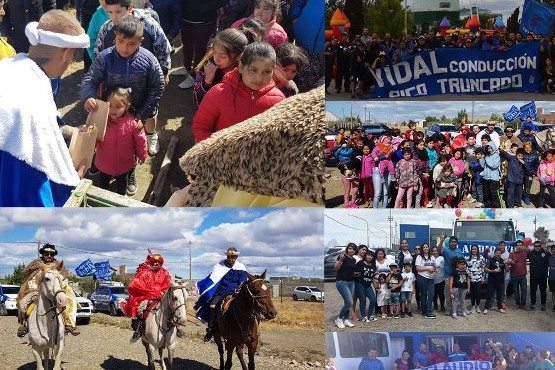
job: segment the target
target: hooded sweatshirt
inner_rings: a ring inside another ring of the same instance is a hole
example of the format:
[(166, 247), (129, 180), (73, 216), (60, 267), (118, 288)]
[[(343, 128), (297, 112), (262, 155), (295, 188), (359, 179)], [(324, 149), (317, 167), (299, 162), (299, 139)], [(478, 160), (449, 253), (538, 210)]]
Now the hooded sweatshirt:
[(488, 153), (486, 154), (485, 158), (480, 159), (480, 165), (484, 168), (481, 175), (484, 180), (500, 181), (500, 154), (496, 151), (497, 147), (493, 141), (491, 141), (483, 147), (487, 153), (487, 147), (491, 147), (493, 150), (492, 154)]

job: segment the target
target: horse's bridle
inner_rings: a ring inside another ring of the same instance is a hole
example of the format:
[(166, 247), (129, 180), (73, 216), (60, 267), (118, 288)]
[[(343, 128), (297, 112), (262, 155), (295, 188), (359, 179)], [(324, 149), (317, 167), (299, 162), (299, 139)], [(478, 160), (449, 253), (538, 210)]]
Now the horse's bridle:
[[(63, 289), (59, 289), (53, 293), (53, 299), (47, 298), (49, 303), (50, 303), (50, 309), (49, 309), (43, 314), (40, 316), (44, 316), (46, 315), (52, 311), (57, 309), (58, 307), (56, 303), (57, 298), (56, 300), (57, 295), (63, 293), (65, 294), (65, 291)], [(61, 280), (60, 282), (59, 276), (56, 276), (56, 278), (59, 282), (61, 287), (62, 283)], [(56, 316), (61, 314), (65, 309), (65, 306), (60, 312), (55, 315)], [(41, 280), (41, 284), (44, 280), (45, 276), (43, 276)]]
[[(169, 288), (170, 299), (169, 303), (172, 311), (172, 315), (171, 320), (168, 320), (171, 324), (175, 326), (179, 326), (179, 325), (183, 326), (184, 324), (179, 323), (179, 321), (175, 315), (178, 309), (184, 306), (187, 304), (186, 300), (187, 296), (186, 287), (187, 286), (181, 285), (177, 286), (173, 286)], [(174, 295), (173, 294), (174, 291), (179, 289), (183, 291), (184, 289), (184, 296), (185, 298), (184, 303), (178, 305), (174, 304), (173, 299)]]
[[(259, 299), (271, 297), (269, 294), (261, 295), (256, 295), (251, 291), (250, 287), (254, 282), (259, 281), (265, 281), (261, 277), (250, 281), (245, 282), (246, 290), (252, 299), (252, 308), (249, 313), (250, 318), (251, 317), (259, 320), (263, 319), (262, 314), (262, 306), (258, 302)], [(238, 305), (233, 305), (236, 306), (239, 310), (243, 311)], [(234, 314), (235, 316), (235, 311)]]

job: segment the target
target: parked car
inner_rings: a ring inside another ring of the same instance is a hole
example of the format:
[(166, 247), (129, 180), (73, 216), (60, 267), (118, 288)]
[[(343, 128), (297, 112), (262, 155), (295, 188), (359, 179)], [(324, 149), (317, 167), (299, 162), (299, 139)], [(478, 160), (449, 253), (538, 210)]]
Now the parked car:
[(86, 325), (89, 324), (91, 318), (93, 314), (93, 306), (92, 301), (82, 296), (74, 291), (78, 305), (77, 308), (76, 318), (78, 323), (81, 323)]
[(0, 316), (5, 316), (12, 312), (17, 312), (16, 300), (20, 287), (21, 286), (15, 285), (6, 285), (2, 284), (4, 285), (0, 285)]
[(114, 286), (100, 285), (95, 292), (90, 295), (89, 298), (93, 305), (95, 311), (105, 311), (109, 312), (111, 316), (116, 316), (122, 312), (121, 307), (121, 303), (128, 300), (128, 295), (125, 287), (121, 286)]
[(337, 260), (337, 258), (341, 251), (337, 251), (326, 255), (324, 258), (324, 281), (335, 281), (336, 279), (337, 272), (334, 267)]
[(313, 302), (320, 301), (324, 301), (324, 292), (317, 287), (303, 286), (295, 287), (292, 293), (292, 297), (294, 301), (300, 300), (304, 300)]
[(383, 124), (363, 124), (360, 128), (366, 135), (370, 134), (374, 137), (378, 137), (386, 133), (390, 132), (390, 128), (387, 125)]

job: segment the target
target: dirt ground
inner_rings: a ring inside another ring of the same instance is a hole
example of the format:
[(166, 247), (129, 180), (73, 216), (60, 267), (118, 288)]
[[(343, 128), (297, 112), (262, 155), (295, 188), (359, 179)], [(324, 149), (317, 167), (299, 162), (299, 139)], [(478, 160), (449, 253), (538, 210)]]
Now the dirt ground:
[[(117, 370), (146, 369), (146, 352), (140, 342), (130, 344), (131, 330), (127, 328), (129, 319), (122, 317), (111, 317), (102, 313), (95, 313), (92, 322), (87, 325), (80, 325), (81, 335), (77, 337), (66, 337), (63, 357), (63, 369), (68, 370), (94, 369)], [(292, 369), (305, 370), (321, 368), (323, 357), (323, 333), (308, 335), (302, 332), (270, 330), (264, 327), (264, 322), (261, 322), (261, 348), (254, 360), (258, 368), (272, 370)], [(216, 346), (213, 341), (205, 343), (201, 340), (205, 326), (187, 323), (185, 330), (187, 334), (184, 339), (178, 339), (174, 363), (175, 369), (206, 370), (218, 368), (218, 355)], [(4, 359), (1, 368), (8, 369), (30, 370), (36, 368), (34, 359), (26, 338), (17, 338), (15, 334), (17, 330), (17, 317), (13, 316), (0, 317), (0, 335), (3, 339), (0, 348), (0, 358)], [(240, 369), (240, 364), (235, 355), (232, 369)], [(158, 362), (157, 369), (161, 368)]]
[[(171, 197), (172, 189), (184, 187), (187, 183), (183, 172), (177, 163), (179, 158), (194, 144), (191, 128), (192, 118), (196, 110), (192, 95), (193, 89), (182, 90), (177, 85), (183, 81), (183, 76), (170, 76), (170, 81), (165, 90), (160, 103), (157, 127), (161, 149), (157, 156), (148, 158), (143, 165), (137, 165), (136, 176), (139, 191), (132, 198), (140, 201), (147, 202), (153, 187), (168, 144), (172, 135), (176, 135), (179, 139), (174, 155), (172, 164), (168, 173), (161, 197), (160, 207)], [(84, 123), (86, 119), (86, 113), (79, 99), (79, 91), (81, 82), (84, 75), (82, 57), (76, 53), (76, 58), (63, 76), (60, 91), (56, 101), (63, 118), (68, 125), (77, 126)], [(182, 58), (181, 47), (172, 56), (172, 69), (181, 67)]]
[[(353, 320), (354, 328), (339, 329), (335, 326), (334, 321), (344, 303), (335, 286), (335, 282), (325, 283), (325, 298), (326, 296), (324, 326), (326, 332), (333, 331), (377, 331), (382, 332), (403, 331), (442, 332), (495, 331), (521, 331), (532, 332), (555, 331), (555, 313), (551, 309), (553, 304), (550, 300), (550, 295), (548, 291), (547, 311), (542, 311), (538, 308), (534, 311), (517, 310), (512, 296), (507, 298), (507, 309), (505, 315), (494, 310), (490, 310), (488, 314), (471, 314), (465, 318), (461, 317), (454, 319), (442, 312), (435, 312), (437, 319), (433, 320), (426, 319), (417, 313), (415, 300), (413, 296), (411, 308), (414, 315), (412, 318), (407, 317), (398, 319), (381, 319), (368, 323)], [(479, 307), (483, 309), (486, 300), (482, 300)], [(470, 300), (466, 299), (467, 309), (470, 305)], [(449, 303), (446, 303), (447, 311), (451, 307)], [(357, 313), (359, 308), (357, 303)], [(539, 293), (537, 299), (539, 300)]]

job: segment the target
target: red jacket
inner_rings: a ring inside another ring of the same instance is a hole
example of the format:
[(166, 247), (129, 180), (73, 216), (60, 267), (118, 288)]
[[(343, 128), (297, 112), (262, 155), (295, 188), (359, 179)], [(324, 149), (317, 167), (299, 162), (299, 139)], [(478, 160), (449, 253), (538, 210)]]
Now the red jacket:
[(161, 268), (155, 273), (145, 262), (139, 266), (137, 273), (128, 287), (129, 301), (127, 302), (122, 302), (121, 307), (126, 316), (134, 318), (137, 316), (137, 308), (143, 300), (156, 299), (160, 299), (162, 295), (171, 285), (171, 276), (167, 270), (163, 268)]
[(193, 118), (192, 131), (197, 143), (211, 136), (212, 133), (234, 125), (265, 111), (277, 103), (285, 99), (283, 93), (275, 87), (275, 84), (272, 79), (268, 85), (257, 91), (253, 91), (243, 84), (240, 78), (239, 70), (236, 68), (224, 76), (222, 83), (217, 84), (209, 90), (201, 102), (196, 113)]
[(128, 112), (118, 119), (114, 120), (109, 119), (106, 130), (104, 141), (97, 141), (96, 146), (95, 166), (102, 172), (114, 176), (122, 175), (130, 170), (135, 166), (136, 160), (135, 158), (146, 159), (148, 154), (145, 134), (143, 129), (136, 129), (136, 122), (134, 116)]

